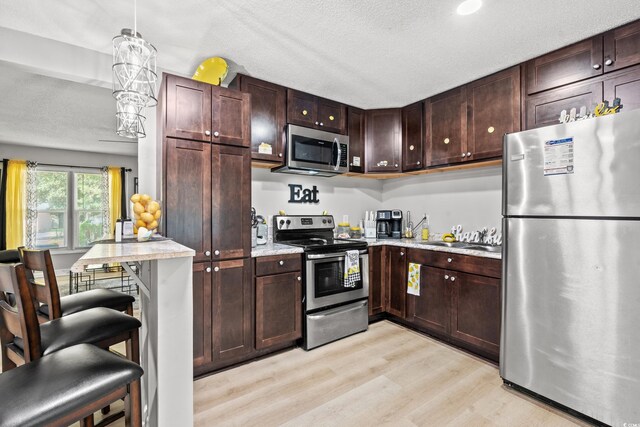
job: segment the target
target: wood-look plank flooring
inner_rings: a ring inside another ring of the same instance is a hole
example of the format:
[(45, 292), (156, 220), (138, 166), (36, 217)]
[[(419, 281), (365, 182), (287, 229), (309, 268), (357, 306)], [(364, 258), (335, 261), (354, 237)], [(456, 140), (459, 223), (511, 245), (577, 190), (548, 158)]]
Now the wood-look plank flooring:
[[(588, 426), (581, 421), (503, 386), (497, 367), (452, 347), (388, 321), (372, 324), (367, 331), (310, 351), (295, 349), (194, 381), (195, 425), (200, 426), (399, 426)], [(123, 408), (122, 401), (113, 405), (114, 412)], [(110, 425), (124, 427), (124, 418)], [(98, 412), (96, 422), (102, 418)]]
[(308, 352), (296, 349), (198, 380), (194, 383), (195, 426), (446, 426), (570, 426), (587, 424), (503, 386), (497, 367), (437, 341), (387, 321), (372, 324), (368, 331)]

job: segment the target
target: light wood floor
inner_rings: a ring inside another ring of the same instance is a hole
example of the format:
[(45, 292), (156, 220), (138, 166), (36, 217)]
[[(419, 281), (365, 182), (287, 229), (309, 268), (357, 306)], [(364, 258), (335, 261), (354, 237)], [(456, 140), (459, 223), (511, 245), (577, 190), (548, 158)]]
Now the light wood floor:
[[(372, 324), (367, 332), (355, 335), (308, 352), (301, 349), (295, 349), (198, 380), (194, 383), (195, 419), (196, 426), (361, 426), (571, 426), (587, 424), (503, 386), (496, 367), (461, 351), (387, 321)], [(121, 419), (110, 425), (123, 427), (125, 420)], [(121, 410), (122, 402), (114, 404), (114, 410)], [(102, 417), (96, 413), (96, 423)]]
[(569, 426), (586, 424), (504, 387), (495, 366), (393, 323), (385, 321), (371, 325), (368, 331), (308, 352), (296, 349), (199, 380), (195, 382), (195, 425), (200, 426), (406, 426)]

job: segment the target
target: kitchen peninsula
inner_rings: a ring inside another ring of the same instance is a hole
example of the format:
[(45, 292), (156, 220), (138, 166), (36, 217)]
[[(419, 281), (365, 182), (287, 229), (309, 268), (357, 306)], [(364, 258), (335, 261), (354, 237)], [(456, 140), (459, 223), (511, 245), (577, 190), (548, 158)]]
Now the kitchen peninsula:
[(192, 258), (195, 254), (194, 250), (170, 240), (161, 241), (96, 244), (72, 266), (71, 271), (80, 274), (86, 266), (98, 264), (120, 263), (140, 287), (142, 332), (140, 338), (140, 358), (144, 373), (142, 380), (142, 410), (143, 425), (158, 426), (192, 425), (193, 416), (193, 351), (192, 318), (193, 314), (192, 287)]

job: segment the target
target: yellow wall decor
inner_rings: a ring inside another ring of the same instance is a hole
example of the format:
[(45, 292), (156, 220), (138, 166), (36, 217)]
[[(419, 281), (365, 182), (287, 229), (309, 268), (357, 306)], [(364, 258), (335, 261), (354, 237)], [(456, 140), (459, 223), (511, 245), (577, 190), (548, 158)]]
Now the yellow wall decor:
[(226, 61), (220, 57), (212, 57), (203, 61), (197, 68), (191, 79), (215, 85), (220, 85), (227, 75), (228, 71), (228, 66)]

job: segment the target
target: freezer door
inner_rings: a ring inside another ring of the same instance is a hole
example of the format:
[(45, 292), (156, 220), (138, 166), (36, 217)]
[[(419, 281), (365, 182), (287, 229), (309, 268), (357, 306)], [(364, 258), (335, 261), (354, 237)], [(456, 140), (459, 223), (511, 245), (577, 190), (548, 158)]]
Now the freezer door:
[(640, 218), (640, 109), (613, 115), (506, 135), (503, 162), (504, 187), (503, 192), (503, 215), (508, 216), (630, 217)]
[(607, 424), (640, 423), (640, 341), (638, 333), (640, 326), (640, 221), (505, 218), (503, 225), (507, 238), (503, 263), (503, 314), (501, 336), (500, 374), (505, 379)]

